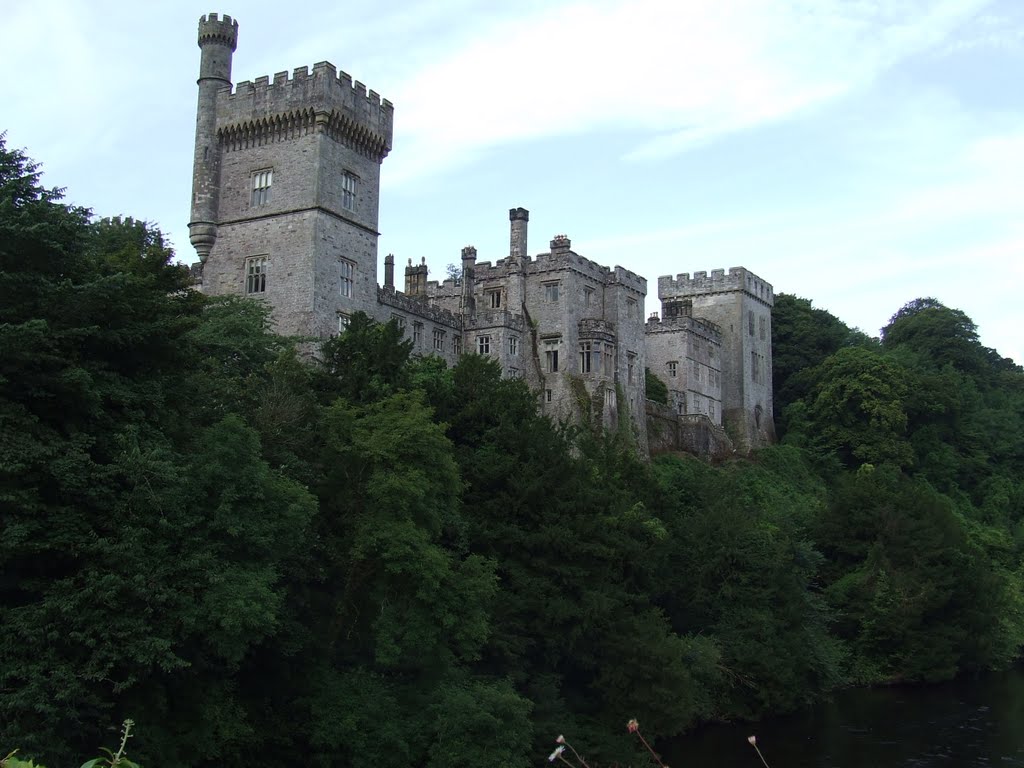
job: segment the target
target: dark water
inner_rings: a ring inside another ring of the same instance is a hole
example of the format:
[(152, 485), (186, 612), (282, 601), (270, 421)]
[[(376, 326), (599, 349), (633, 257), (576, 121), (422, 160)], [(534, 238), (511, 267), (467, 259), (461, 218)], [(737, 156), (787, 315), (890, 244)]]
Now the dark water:
[(663, 745), (665, 763), (673, 768), (757, 768), (763, 765), (746, 738), (753, 733), (770, 768), (887, 768), (899, 766), (911, 768), (997, 766), (1008, 768), (1024, 765), (1024, 670), (1018, 670), (933, 686), (889, 688), (840, 692), (829, 702), (790, 716), (767, 719), (755, 724), (708, 726), (669, 745)]

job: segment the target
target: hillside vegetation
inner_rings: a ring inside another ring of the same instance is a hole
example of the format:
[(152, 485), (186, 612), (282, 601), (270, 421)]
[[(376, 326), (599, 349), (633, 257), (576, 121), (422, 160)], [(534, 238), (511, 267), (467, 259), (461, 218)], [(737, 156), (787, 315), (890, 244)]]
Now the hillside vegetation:
[(290, 763), (381, 768), (531, 765), (543, 760), (559, 732), (586, 746), (590, 764), (633, 759), (624, 724), (634, 716), (656, 742), (710, 719), (749, 718), (797, 707), (841, 685), (936, 680), (1011, 664), (1024, 642), (1021, 554), (1024, 505), (1024, 373), (980, 344), (969, 317), (926, 298), (897, 311), (880, 341), (867, 338), (801, 298), (778, 296), (774, 321), (776, 410), (782, 442), (752, 458), (714, 466), (687, 456), (664, 456), (643, 464), (622, 437), (563, 427), (538, 414), (536, 396), (485, 357), (467, 354), (453, 370), (432, 358), (412, 360), (399, 328), (357, 315), (346, 333), (325, 343), (316, 363), (303, 362), (294, 341), (274, 335), (263, 303), (197, 295), (154, 226), (131, 220), (97, 220), (41, 186), (35, 165), (0, 142), (0, 749), (60, 766), (116, 742), (119, 723), (134, 719), (132, 759), (144, 765), (239, 767)]

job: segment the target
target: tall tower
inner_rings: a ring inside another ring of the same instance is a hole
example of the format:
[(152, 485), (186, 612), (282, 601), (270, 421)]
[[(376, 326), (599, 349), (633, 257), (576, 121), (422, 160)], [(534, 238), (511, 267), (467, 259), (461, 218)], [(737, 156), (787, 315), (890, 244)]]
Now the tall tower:
[(189, 225), (190, 241), (196, 250), (201, 262), (205, 264), (216, 239), (220, 175), (220, 153), (217, 146), (216, 123), (217, 94), (219, 90), (231, 87), (232, 56), (237, 44), (238, 23), (225, 14), (220, 20), (215, 12), (199, 18), (198, 43), (201, 50), (196, 129), (191, 217)]
[(241, 294), (269, 302), (278, 332), (319, 337), (335, 334), (355, 310), (379, 317), (377, 274), (378, 209), (380, 164), (391, 149), (393, 106), (328, 62), (281, 72), (231, 86), (231, 56), (237, 42), (237, 23), (213, 13), (199, 21), (201, 61), (190, 238), (202, 262), (202, 291), (211, 294)]
[(709, 320), (719, 327), (721, 335), (721, 392), (724, 427), (737, 448), (746, 451), (771, 443), (775, 438), (772, 399), (771, 311), (774, 304), (773, 286), (745, 268), (733, 267), (727, 274), (721, 269), (694, 273), (692, 278), (687, 274), (659, 277), (658, 290), (665, 318), (673, 314), (673, 305), (692, 301), (692, 317)]

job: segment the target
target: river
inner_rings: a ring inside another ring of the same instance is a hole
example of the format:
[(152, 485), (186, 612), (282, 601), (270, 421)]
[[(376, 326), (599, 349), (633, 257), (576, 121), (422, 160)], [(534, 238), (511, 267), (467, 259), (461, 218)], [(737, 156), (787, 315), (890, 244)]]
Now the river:
[(664, 746), (664, 762), (672, 768), (757, 768), (763, 764), (746, 738), (753, 733), (770, 768), (948, 768), (998, 766), (1009, 768), (1024, 765), (1024, 670), (1020, 669), (937, 685), (840, 691), (829, 701), (792, 715), (766, 719), (756, 724), (707, 726)]

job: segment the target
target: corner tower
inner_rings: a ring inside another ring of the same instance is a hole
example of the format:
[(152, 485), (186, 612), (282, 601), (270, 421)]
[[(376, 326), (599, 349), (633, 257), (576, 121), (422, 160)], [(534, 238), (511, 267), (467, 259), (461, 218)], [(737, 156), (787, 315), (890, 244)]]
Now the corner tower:
[[(678, 317), (681, 304), (691, 308), (692, 317), (712, 321), (721, 331), (721, 359), (720, 364), (722, 413), (724, 428), (738, 449), (746, 451), (775, 442), (772, 402), (771, 311), (775, 301), (772, 286), (745, 268), (735, 266), (726, 274), (724, 269), (688, 274), (659, 277), (658, 292), (662, 305), (662, 318)], [(708, 369), (713, 372), (716, 361), (711, 360)]]
[(196, 250), (201, 263), (205, 263), (216, 240), (220, 174), (220, 153), (217, 146), (216, 115), (218, 90), (231, 88), (232, 55), (237, 45), (238, 23), (226, 15), (221, 18), (215, 12), (199, 18), (198, 43), (201, 50), (196, 127), (191, 215), (189, 224), (190, 242)]
[(355, 310), (377, 317), (377, 238), (380, 165), (391, 149), (393, 108), (387, 100), (327, 62), (238, 83), (230, 88), (230, 56), (237, 41), (237, 23), (212, 14), (200, 20), (201, 68), (191, 238), (203, 263), (202, 291), (212, 294), (241, 294), (269, 302), (278, 332), (322, 337), (335, 333)]

